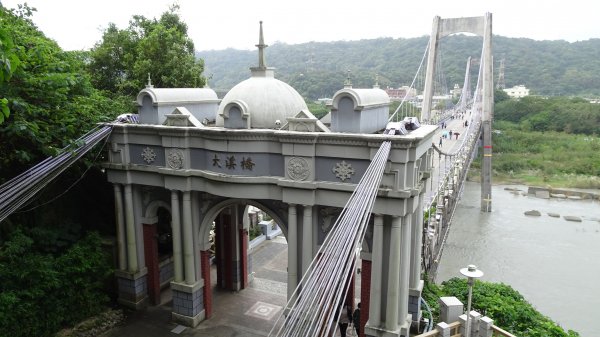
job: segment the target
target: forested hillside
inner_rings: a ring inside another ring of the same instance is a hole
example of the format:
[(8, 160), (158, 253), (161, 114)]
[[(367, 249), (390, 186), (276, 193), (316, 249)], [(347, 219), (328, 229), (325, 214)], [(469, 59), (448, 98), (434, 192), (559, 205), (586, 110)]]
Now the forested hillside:
[[(349, 69), (355, 87), (371, 87), (377, 73), (380, 85), (396, 87), (410, 84), (418, 68), (428, 42), (428, 35), (419, 38), (401, 39), (385, 38), (355, 41), (315, 42), (293, 45), (275, 43), (266, 49), (267, 65), (276, 68), (276, 77), (291, 85), (307, 98), (331, 97), (343, 84)], [(505, 82), (507, 87), (523, 84), (532, 90), (532, 94), (557, 95), (600, 96), (600, 57), (600, 38), (572, 43), (564, 41), (538, 41), (529, 39), (494, 36), (493, 44), (496, 77), (500, 59), (505, 58)], [(205, 60), (205, 76), (213, 76), (209, 86), (218, 91), (226, 91), (236, 84), (250, 76), (249, 67), (257, 65), (257, 51), (227, 49), (197, 52), (197, 56)], [(450, 88), (456, 83), (462, 84), (467, 57), (479, 58), (481, 49), (481, 38), (472, 36), (456, 35), (441, 40), (441, 53), (445, 76)]]

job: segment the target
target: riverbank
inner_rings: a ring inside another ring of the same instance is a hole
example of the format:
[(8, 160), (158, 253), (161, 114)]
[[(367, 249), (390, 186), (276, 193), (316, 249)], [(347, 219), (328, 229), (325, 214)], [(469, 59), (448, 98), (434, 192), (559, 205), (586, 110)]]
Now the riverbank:
[[(493, 185), (519, 185), (536, 186), (551, 189), (565, 189), (576, 190), (580, 189), (595, 190), (600, 194), (600, 177), (596, 176), (592, 176), (571, 174), (567, 174), (545, 175), (538, 171), (527, 171), (515, 173), (509, 171), (508, 173), (494, 171), (492, 178)], [(471, 167), (468, 174), (467, 181), (480, 182), (481, 174), (479, 169)]]

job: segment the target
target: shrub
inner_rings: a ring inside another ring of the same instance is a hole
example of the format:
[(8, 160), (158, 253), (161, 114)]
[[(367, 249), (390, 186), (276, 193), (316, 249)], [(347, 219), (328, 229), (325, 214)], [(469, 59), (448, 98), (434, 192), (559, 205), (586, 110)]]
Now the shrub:
[(103, 292), (104, 282), (111, 271), (108, 258), (101, 246), (101, 240), (98, 234), (92, 233), (69, 248), (64, 253), (56, 255), (36, 250), (35, 241), (17, 229), (0, 249), (0, 332), (0, 336), (51, 336), (62, 327), (79, 321), (103, 310), (108, 298)]
[[(517, 291), (508, 285), (481, 281), (476, 281), (473, 288), (472, 309), (493, 319), (495, 324), (517, 336), (528, 337), (547, 337), (575, 337), (580, 335), (573, 330), (566, 331), (553, 321), (539, 312)], [(454, 296), (464, 303), (467, 303), (468, 290), (466, 278), (451, 278), (440, 286), (427, 282), (424, 288), (423, 296), (432, 308), (436, 321), (439, 310), (439, 305), (436, 299), (442, 296)]]

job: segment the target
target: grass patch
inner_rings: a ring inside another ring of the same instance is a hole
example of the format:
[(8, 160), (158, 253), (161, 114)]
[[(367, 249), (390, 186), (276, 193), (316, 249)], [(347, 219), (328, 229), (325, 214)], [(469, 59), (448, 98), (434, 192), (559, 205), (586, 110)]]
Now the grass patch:
[[(523, 131), (515, 124), (503, 121), (494, 125), (500, 133), (494, 133), (492, 138), (494, 153), (492, 161), (493, 174), (492, 181), (497, 184), (521, 184), (553, 187), (593, 189), (600, 188), (600, 138), (596, 136), (579, 135), (556, 132), (545, 132)], [(471, 166), (472, 171), (469, 175), (470, 180), (479, 180), (480, 157)]]

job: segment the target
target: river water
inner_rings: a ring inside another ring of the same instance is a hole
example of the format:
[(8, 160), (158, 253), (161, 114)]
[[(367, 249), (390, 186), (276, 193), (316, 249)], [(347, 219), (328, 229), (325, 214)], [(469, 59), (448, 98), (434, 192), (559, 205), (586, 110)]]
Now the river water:
[[(461, 277), (459, 270), (469, 264), (474, 264), (485, 273), (481, 280), (508, 284), (518, 291), (543, 314), (551, 318), (564, 328), (578, 331), (582, 337), (598, 336), (600, 312), (600, 203), (596, 200), (544, 199), (516, 194), (503, 189), (508, 186), (497, 185), (492, 187), (493, 209), (491, 213), (480, 212), (480, 183), (467, 182), (455, 215), (441, 260), (436, 281), (440, 283), (452, 277)], [(523, 212), (535, 209), (542, 213), (540, 217), (525, 216)], [(564, 220), (565, 215), (580, 216), (584, 221), (576, 222)], [(511, 185), (511, 188), (519, 188), (526, 193), (528, 187)], [(560, 218), (549, 217), (548, 212), (561, 214)]]

